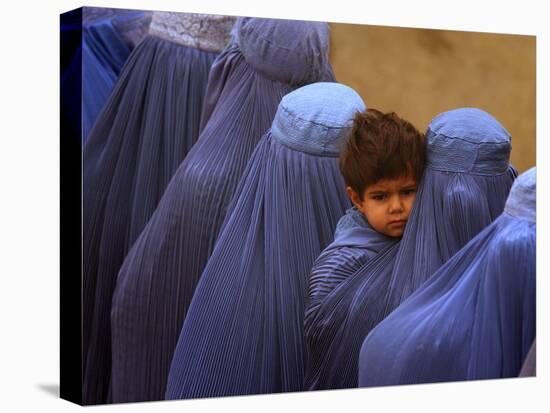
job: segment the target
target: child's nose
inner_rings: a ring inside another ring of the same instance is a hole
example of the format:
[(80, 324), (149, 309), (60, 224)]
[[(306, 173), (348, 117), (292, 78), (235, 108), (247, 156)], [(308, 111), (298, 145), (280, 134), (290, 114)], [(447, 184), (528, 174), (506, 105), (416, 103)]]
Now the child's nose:
[(401, 213), (403, 210), (403, 203), (400, 197), (398, 196), (392, 196), (390, 199), (390, 213)]

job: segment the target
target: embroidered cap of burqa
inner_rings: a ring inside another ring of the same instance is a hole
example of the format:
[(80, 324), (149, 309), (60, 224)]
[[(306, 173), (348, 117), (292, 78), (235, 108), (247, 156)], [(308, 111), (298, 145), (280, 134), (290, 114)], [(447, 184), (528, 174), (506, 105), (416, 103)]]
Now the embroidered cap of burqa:
[(374, 330), (366, 339), (362, 347), (359, 360), (359, 385), (368, 386), (517, 377), (535, 338), (536, 236), (536, 169), (532, 168), (518, 177), (512, 188), (503, 213), (455, 255), (428, 281)]
[[(131, 53), (113, 90), (93, 128), (83, 149), (83, 326), (84, 348), (84, 404), (107, 402), (111, 364), (110, 310), (117, 275), (125, 256), (153, 213), (170, 179), (198, 137), (202, 104), (207, 84), (209, 70), (215, 58), (229, 40), (234, 19), (230, 17), (175, 13), (154, 12), (147, 35)], [(217, 47), (217, 52), (212, 49), (213, 44)]]
[(418, 194), (401, 242), (392, 275), (388, 299), (388, 311), (394, 309), (463, 246), (501, 214), (511, 187), (518, 172), (509, 162), (511, 150), (511, 135), (491, 114), (476, 108), (460, 108), (440, 114), (431, 121), (426, 134), (427, 143), (426, 168)]
[(336, 223), (350, 205), (338, 167), (338, 155), (348, 135), (354, 114), (364, 109), (364, 103), (355, 91), (338, 83), (318, 83), (303, 87), (285, 96), (280, 104), (271, 128), (261, 140), (244, 173), (214, 251), (202, 276), (183, 326), (171, 367), (166, 395), (168, 399), (298, 391), (303, 388), (304, 356), (303, 314), (309, 271), (316, 257), (331, 240)]
[(472, 108), (464, 108), (443, 113), (433, 119), (426, 133), (426, 165), (402, 239), (397, 243), (367, 231), (363, 238), (366, 245), (360, 248), (351, 244), (324, 253), (315, 264), (312, 272), (309, 298), (305, 318), (305, 326), (308, 343), (308, 365), (305, 385), (307, 389), (327, 389), (357, 387), (357, 362), (361, 345), (366, 335), (456, 252), (501, 213), (515, 176), (515, 170), (509, 164), (511, 137), (498, 121), (484, 111)]
[(203, 116), (207, 120), (196, 144), (178, 169), (151, 219), (129, 253), (120, 271), (112, 307), (113, 351), (113, 393), (115, 401), (159, 400), (163, 398), (171, 360), (195, 287), (212, 251), (229, 203), (248, 160), (261, 137), (269, 129), (281, 98), (301, 84), (318, 80), (330, 72), (328, 60), (328, 27), (326, 23), (246, 18), (238, 20), (235, 27), (236, 41), (226, 48), (214, 64), (210, 76)]

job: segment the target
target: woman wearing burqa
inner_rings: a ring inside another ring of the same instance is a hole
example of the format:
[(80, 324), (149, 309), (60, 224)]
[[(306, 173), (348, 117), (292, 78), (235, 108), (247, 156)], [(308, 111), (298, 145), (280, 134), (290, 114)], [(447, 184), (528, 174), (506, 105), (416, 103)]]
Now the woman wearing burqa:
[[(362, 342), (367, 334), (455, 253), (502, 212), (506, 198), (516, 174), (509, 162), (512, 138), (499, 122), (486, 112), (473, 108), (462, 108), (440, 114), (432, 120), (426, 133), (426, 167), (401, 241), (386, 240), (367, 228), (359, 241), (345, 234), (341, 236), (335, 249), (320, 256), (313, 267), (309, 289), (310, 293), (305, 315), (305, 327), (308, 344), (308, 361), (305, 388), (312, 390), (357, 387), (357, 361)], [(333, 271), (334, 263), (348, 262), (346, 266), (339, 265), (339, 272)]]
[(117, 275), (126, 254), (154, 211), (170, 179), (198, 137), (201, 112), (210, 67), (218, 53), (227, 43), (234, 20), (230, 17), (176, 13), (154, 12), (147, 36), (139, 43), (130, 56), (84, 147), (83, 158), (83, 269), (84, 399), (86, 404), (107, 402), (111, 365), (110, 310)]
[(439, 271), (374, 330), (364, 341), (359, 358), (359, 386), (371, 386), (517, 377), (535, 338), (536, 320), (535, 292), (536, 286), (536, 169), (532, 168), (518, 177), (514, 183), (502, 214), (449, 260)]
[(172, 362), (166, 395), (168, 399), (298, 391), (303, 387), (304, 359), (303, 312), (309, 271), (317, 255), (330, 241), (337, 221), (350, 204), (345, 191), (345, 185), (338, 169), (338, 155), (348, 136), (355, 113), (364, 110), (364, 103), (354, 90), (338, 83), (318, 83), (303, 87), (285, 96), (280, 104), (271, 128), (263, 137), (252, 157), (240, 183), (213, 253), (203, 273), (185, 321)]
[(61, 15), (61, 68), (62, 118), (74, 139), (84, 143), (102, 108), (109, 96), (128, 56), (150, 21), (150, 12), (144, 12), (119, 9), (84, 7)]
[(241, 175), (256, 145), (271, 123), (279, 102), (285, 94), (301, 85), (320, 80), (332, 74), (328, 60), (328, 27), (327, 23), (245, 18), (237, 21), (235, 28), (235, 41), (225, 49), (216, 62), (210, 75), (203, 120), (207, 119), (198, 141), (175, 174), (154, 214), (128, 255), (120, 271), (112, 307), (113, 351), (113, 393), (115, 401), (157, 400), (164, 398), (166, 381), (174, 349), (197, 282), (212, 251), (227, 209)]
[[(150, 12), (113, 9), (84, 8), (84, 16), (90, 15), (88, 22), (84, 17), (82, 51), (82, 93), (83, 97), (82, 108), (82, 117), (83, 121), (82, 130), (83, 142), (86, 141), (101, 111), (112, 91), (127, 59), (136, 45), (128, 40), (138, 41), (137, 35), (141, 35), (147, 28), (151, 20)], [(112, 12), (104, 17), (91, 18), (96, 9), (101, 17), (101, 11)]]

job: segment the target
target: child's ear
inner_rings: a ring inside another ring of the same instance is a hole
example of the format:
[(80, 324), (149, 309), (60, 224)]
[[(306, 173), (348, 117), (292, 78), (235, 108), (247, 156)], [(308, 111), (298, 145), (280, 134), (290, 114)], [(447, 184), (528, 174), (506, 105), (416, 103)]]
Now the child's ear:
[(362, 202), (361, 198), (358, 193), (349, 186), (347, 188), (346, 186), (346, 191), (351, 201), (355, 207), (361, 211), (362, 211), (363, 202)]

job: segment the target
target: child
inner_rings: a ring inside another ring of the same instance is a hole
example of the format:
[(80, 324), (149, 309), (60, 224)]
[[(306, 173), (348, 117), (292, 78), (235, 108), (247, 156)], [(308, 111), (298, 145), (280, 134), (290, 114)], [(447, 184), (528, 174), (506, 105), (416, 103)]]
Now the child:
[(324, 298), (366, 262), (388, 248), (392, 247), (401, 237), (415, 198), (417, 185), (423, 172), (425, 155), (425, 144), (424, 135), (408, 122), (394, 113), (383, 113), (372, 108), (355, 115), (350, 138), (340, 158), (340, 169), (347, 186), (346, 190), (354, 206), (339, 220), (333, 243), (327, 247), (315, 262), (310, 278), (309, 303), (305, 315), (305, 326), (310, 358), (306, 375), (306, 389), (353, 387), (357, 377), (351, 377), (340, 384), (332, 381), (330, 375), (322, 375), (322, 367), (325, 363), (316, 324), (330, 309), (325, 307)]
[(417, 184), (423, 172), (425, 152), (424, 136), (415, 127), (392, 112), (385, 114), (375, 109), (369, 109), (355, 117), (350, 139), (341, 157), (340, 168), (347, 186), (346, 190), (355, 207), (359, 211), (374, 230), (389, 237), (399, 237), (403, 234), (406, 222), (414, 200)]
[[(307, 374), (309, 389), (357, 387), (359, 353), (364, 337), (427, 280), (456, 252), (501, 213), (510, 187), (515, 177), (515, 169), (509, 164), (511, 137), (504, 127), (491, 115), (477, 108), (459, 108), (439, 115), (432, 120), (425, 135), (425, 168), (414, 199), (415, 207), (408, 211), (406, 229), (400, 238), (393, 238), (376, 231), (358, 209), (353, 220), (343, 218), (339, 224), (333, 244), (326, 249), (317, 260), (310, 279), (310, 302), (305, 315), (305, 327), (309, 348)], [(385, 153), (377, 146), (371, 146), (373, 154)], [(365, 195), (360, 204), (370, 217), (371, 211), (365, 210)], [(381, 165), (388, 167), (393, 162), (389, 160)]]
[(536, 168), (532, 168), (518, 177), (513, 184), (502, 214), (458, 252), (404, 302), (370, 332), (360, 351), (358, 381), (360, 386), (376, 386), (517, 377), (535, 339), (536, 321)]

